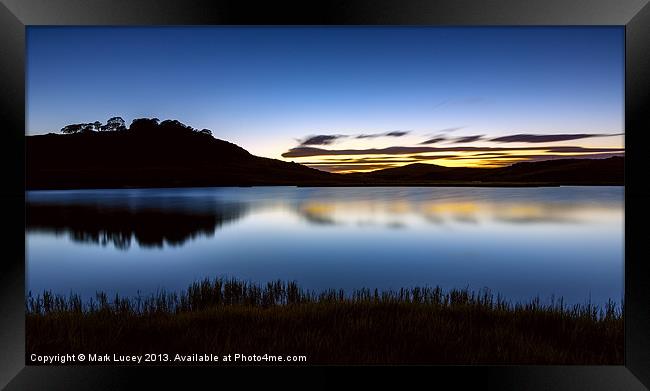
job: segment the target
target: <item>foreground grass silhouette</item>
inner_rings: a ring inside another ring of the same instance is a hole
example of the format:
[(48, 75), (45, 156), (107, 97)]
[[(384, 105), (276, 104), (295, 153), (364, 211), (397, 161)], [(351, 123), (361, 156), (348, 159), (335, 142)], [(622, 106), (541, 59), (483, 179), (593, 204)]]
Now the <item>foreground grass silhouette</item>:
[(307, 363), (422, 363), (447, 364), (623, 364), (623, 310), (610, 301), (603, 309), (590, 304), (565, 306), (561, 300), (542, 305), (539, 299), (513, 304), (487, 291), (452, 290), (445, 292), (439, 288), (416, 288), (385, 292), (362, 289), (347, 295), (342, 291), (333, 290), (317, 293), (303, 290), (295, 283), (278, 281), (260, 285), (234, 280), (215, 279), (194, 283), (187, 290), (177, 293), (160, 293), (146, 297), (108, 299), (107, 295), (99, 292), (95, 299), (84, 302), (78, 295), (56, 296), (49, 292), (33, 297), (30, 292), (26, 300), (26, 354), (87, 353), (143, 354), (148, 353), (181, 353), (307, 355)]

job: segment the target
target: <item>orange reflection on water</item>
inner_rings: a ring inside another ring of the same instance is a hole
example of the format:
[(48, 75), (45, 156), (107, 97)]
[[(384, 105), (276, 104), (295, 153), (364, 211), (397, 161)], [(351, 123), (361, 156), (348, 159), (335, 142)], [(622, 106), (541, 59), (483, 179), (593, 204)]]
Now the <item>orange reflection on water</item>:
[(343, 199), (327, 200), (313, 200), (301, 203), (297, 208), (297, 212), (313, 221), (336, 223), (359, 223), (398, 221), (407, 225), (411, 223), (455, 221), (470, 222), (493, 221), (505, 223), (533, 223), (537, 222), (578, 223), (619, 217), (620, 212), (609, 205), (575, 203), (567, 201), (561, 202), (500, 201), (470, 200), (457, 201), (443, 200), (411, 200), (398, 198), (394, 200), (378, 199), (347, 200)]

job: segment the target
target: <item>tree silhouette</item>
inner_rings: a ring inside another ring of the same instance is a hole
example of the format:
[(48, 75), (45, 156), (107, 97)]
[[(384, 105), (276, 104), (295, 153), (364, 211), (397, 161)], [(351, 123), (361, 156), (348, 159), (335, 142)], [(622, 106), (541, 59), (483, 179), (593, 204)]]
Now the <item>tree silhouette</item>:
[(199, 134), (212, 136), (212, 131), (208, 129), (204, 129), (198, 130), (177, 120), (168, 119), (161, 122), (158, 118), (138, 118), (133, 120), (128, 129), (125, 125), (125, 120), (121, 117), (110, 117), (104, 126), (98, 121), (87, 123), (71, 124), (62, 128), (61, 132), (65, 134), (86, 133), (97, 131), (121, 132), (126, 131), (142, 134), (169, 135), (194, 134)]
[(62, 128), (61, 131), (62, 133), (67, 134), (77, 133), (80, 132), (83, 124), (71, 124)]
[(160, 123), (159, 128), (160, 131), (165, 133), (172, 134), (190, 133), (196, 130), (190, 126), (184, 124), (177, 120), (165, 120)]
[(130, 131), (135, 132), (154, 132), (158, 129), (159, 123), (159, 118), (139, 118), (133, 120), (129, 128)]
[(108, 119), (107, 123), (99, 128), (103, 131), (122, 131), (126, 130), (125, 122), (123, 118), (119, 117), (113, 117), (109, 119)]
[(86, 124), (91, 126), (89, 128), (87, 131), (96, 131), (100, 130), (101, 126), (102, 126), (101, 122), (97, 121), (94, 122), (90, 124)]
[(68, 125), (61, 129), (61, 132), (67, 134), (80, 133), (84, 133), (91, 132), (95, 130), (99, 130), (102, 124), (98, 121), (91, 123), (86, 123), (74, 124)]

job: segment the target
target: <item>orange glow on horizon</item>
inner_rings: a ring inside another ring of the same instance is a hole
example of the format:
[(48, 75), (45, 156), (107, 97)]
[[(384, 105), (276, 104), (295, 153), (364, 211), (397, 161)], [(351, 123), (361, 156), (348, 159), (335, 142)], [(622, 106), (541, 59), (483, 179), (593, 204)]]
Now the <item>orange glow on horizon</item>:
[(508, 166), (516, 163), (530, 161), (542, 161), (545, 154), (550, 156), (549, 160), (561, 158), (587, 158), (591, 155), (598, 155), (595, 153), (555, 153), (551, 154), (540, 151), (526, 151), (526, 156), (533, 153), (541, 157), (537, 159), (531, 159), (516, 153), (509, 153), (509, 156), (484, 156), (473, 158), (471, 156), (455, 158), (426, 159), (426, 158), (415, 159), (408, 161), (401, 160), (393, 162), (389, 160), (381, 163), (369, 163), (352, 161), (342, 162), (337, 162), (325, 160), (321, 162), (313, 163), (314, 159), (309, 159), (313, 162), (306, 163), (302, 163), (312, 168), (330, 172), (343, 174), (356, 173), (365, 173), (384, 169), (401, 167), (417, 163), (434, 165), (446, 167), (489, 168), (495, 168)]
[(603, 158), (615, 155), (624, 155), (624, 135), (618, 134), (607, 137), (607, 141), (596, 138), (587, 138), (578, 142), (573, 140), (549, 142), (542, 145), (533, 143), (504, 143), (487, 141), (473, 142), (464, 144), (452, 143), (443, 143), (424, 147), (414, 135), (400, 145), (393, 144), (391, 140), (376, 141), (353, 140), (336, 141), (334, 146), (320, 146), (306, 148), (305, 155), (297, 154), (296, 157), (282, 158), (284, 160), (299, 163), (319, 170), (342, 174), (357, 173), (365, 173), (384, 169), (395, 168), (418, 163), (449, 167), (486, 168), (498, 168), (521, 162), (551, 160), (567, 158)]

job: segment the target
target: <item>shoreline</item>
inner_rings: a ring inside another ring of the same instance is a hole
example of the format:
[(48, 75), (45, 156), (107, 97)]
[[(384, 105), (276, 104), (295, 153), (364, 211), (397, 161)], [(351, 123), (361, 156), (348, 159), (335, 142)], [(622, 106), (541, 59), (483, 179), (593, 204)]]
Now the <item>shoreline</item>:
[(386, 183), (364, 184), (262, 184), (243, 185), (241, 184), (219, 185), (198, 185), (176, 186), (134, 186), (112, 187), (51, 187), (25, 188), (25, 192), (36, 191), (60, 191), (83, 190), (120, 190), (143, 189), (174, 189), (197, 188), (240, 188), (263, 187), (277, 187), (314, 188), (351, 187), (431, 187), (431, 188), (442, 187), (513, 188), (567, 187), (625, 187), (625, 184), (615, 183), (555, 183), (551, 182), (547, 183), (502, 183), (463, 182), (459, 183)]
[(100, 293), (91, 304), (74, 295), (66, 297), (52, 295), (26, 298), (26, 354), (84, 353), (97, 352), (136, 355), (145, 353), (214, 354), (240, 353), (249, 354), (307, 355), (307, 364), (372, 363), (470, 364), (546, 364), (619, 365), (623, 363), (623, 308), (611, 301), (604, 307), (588, 304), (566, 306), (560, 299), (546, 305), (537, 298), (514, 304), (489, 291), (448, 290), (426, 287), (381, 292), (368, 289), (357, 290), (348, 295), (341, 290), (314, 292), (302, 290), (295, 282), (272, 281), (266, 284), (254, 284), (237, 280), (207, 279), (188, 286), (187, 290), (135, 298), (110, 298)]

